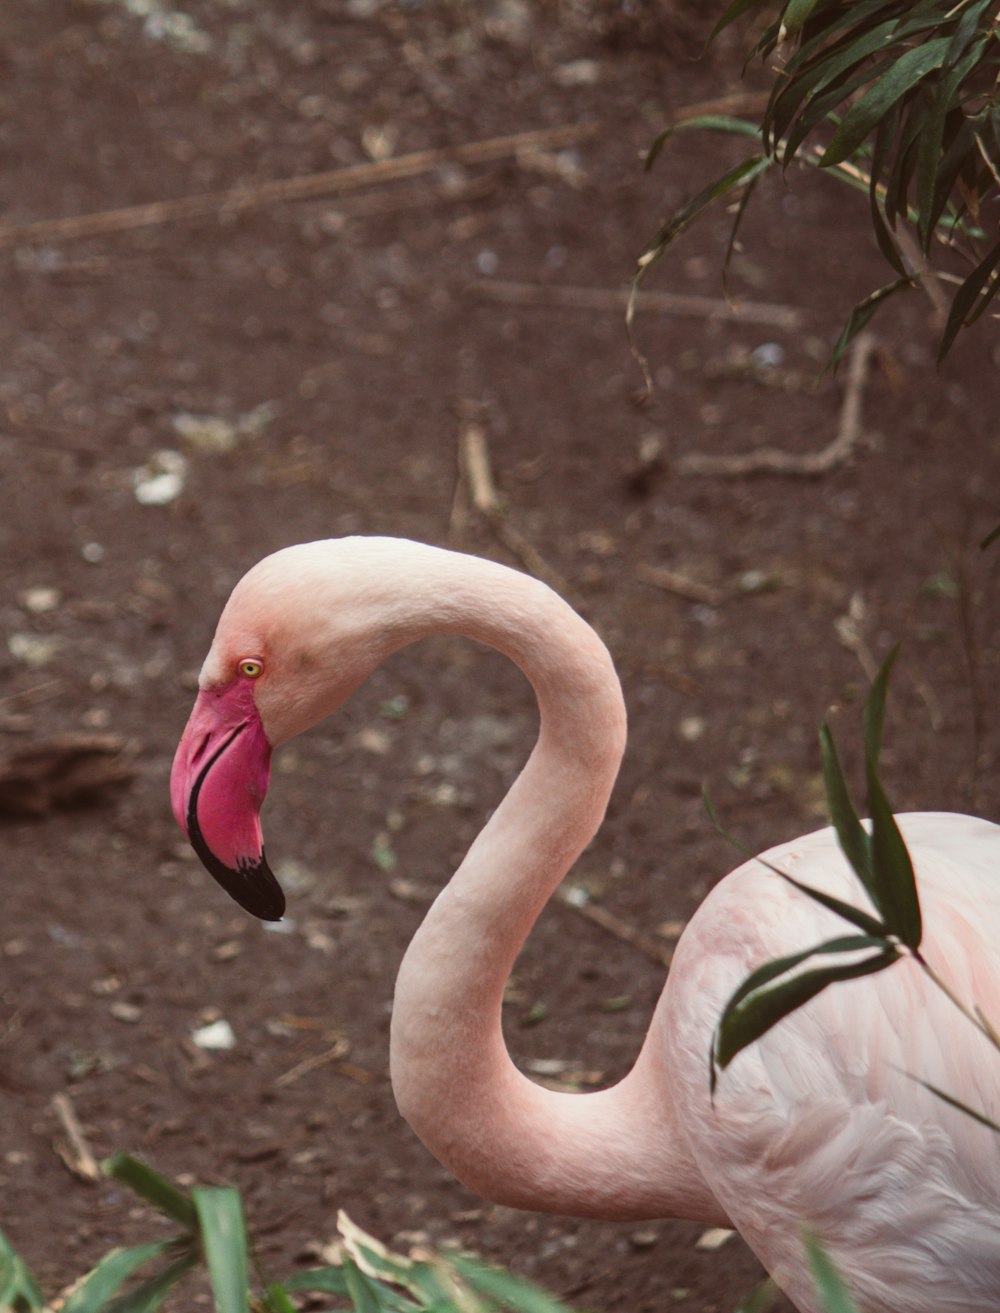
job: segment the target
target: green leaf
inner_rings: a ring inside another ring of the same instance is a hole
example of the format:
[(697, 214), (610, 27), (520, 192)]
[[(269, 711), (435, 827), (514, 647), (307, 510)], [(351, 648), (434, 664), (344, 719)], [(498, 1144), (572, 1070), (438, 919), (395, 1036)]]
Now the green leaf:
[(864, 705), (863, 714), (864, 737), (866, 753), (871, 760), (876, 761), (880, 755), (885, 714), (886, 699), (889, 681), (901, 646), (898, 641), (892, 648), (880, 667), (873, 681)]
[(0, 1231), (0, 1310), (12, 1309), (16, 1313), (40, 1313), (44, 1306), (44, 1298), (40, 1288), (21, 1257), (14, 1249), (4, 1234)]
[(911, 860), (878, 774), (878, 759), (881, 747), (888, 684), (899, 650), (898, 642), (886, 658), (872, 683), (864, 708), (864, 728), (868, 809), (871, 817), (870, 856), (870, 891), (888, 929), (910, 948), (918, 949), (922, 935), (922, 921), (918, 894)]
[(774, 984), (748, 989), (749, 977), (736, 991), (724, 1010), (713, 1038), (712, 1053), (712, 1086), (714, 1090), (716, 1068), (723, 1069), (743, 1050), (831, 984), (857, 978), (883, 970), (898, 959), (900, 951), (878, 939), (857, 936), (821, 944), (804, 954), (798, 954), (766, 964), (753, 974), (762, 976), (769, 971), (774, 979), (773, 968), (780, 963), (780, 972), (793, 968), (814, 954), (853, 952), (875, 945), (878, 950), (869, 957), (843, 964), (818, 967)]
[(168, 1181), (143, 1162), (127, 1154), (116, 1154), (101, 1165), (104, 1173), (114, 1178), (151, 1204), (159, 1211), (189, 1231), (197, 1229), (197, 1215), (191, 1200)]
[(289, 1297), (284, 1286), (277, 1284), (267, 1286), (264, 1297), (264, 1305), (265, 1313), (298, 1313), (297, 1306)]
[(197, 1187), (191, 1192), (200, 1225), (201, 1236), (217, 1313), (248, 1313), (249, 1271), (247, 1234), (239, 1192), (231, 1187)]
[(295, 1274), (281, 1283), (286, 1291), (313, 1291), (341, 1295), (348, 1294), (347, 1282), (342, 1266), (329, 1266), (324, 1268), (309, 1269)]
[(115, 1299), (104, 1309), (102, 1313), (155, 1313), (172, 1287), (197, 1265), (199, 1256), (193, 1245), (173, 1262), (126, 1294)]
[(878, 904), (888, 929), (910, 948), (916, 950), (922, 940), (922, 918), (911, 859), (878, 776), (876, 765), (869, 757), (867, 764), (868, 802), (872, 825), (872, 862), (873, 880), (878, 890)]
[(938, 355), (939, 362), (944, 359), (963, 323), (971, 323), (976, 320), (996, 294), (1000, 281), (995, 275), (997, 266), (1000, 261), (1000, 242), (998, 242), (961, 286), (954, 298)]
[(105, 1255), (67, 1299), (63, 1307), (63, 1313), (99, 1313), (117, 1293), (122, 1285), (142, 1266), (165, 1253), (173, 1245), (174, 1240), (160, 1240), (125, 1249), (115, 1248)]
[(744, 1297), (733, 1311), (733, 1313), (767, 1313), (773, 1306), (778, 1294), (778, 1288), (772, 1279), (768, 1278), (759, 1284), (748, 1296)]
[(960, 1100), (921, 1078), (908, 1073), (903, 1073), (913, 1080), (945, 1103), (966, 1115), (975, 1121), (996, 1132), (1000, 1133), (1000, 1125), (985, 1114), (971, 1107)]
[(834, 1264), (816, 1236), (807, 1231), (804, 1236), (804, 1243), (812, 1276), (822, 1303), (823, 1313), (861, 1313), (850, 1294)]
[(875, 917), (837, 898), (798, 880), (763, 856), (748, 849), (722, 827), (707, 792), (703, 791), (703, 800), (712, 823), (720, 835), (747, 859), (756, 861), (797, 890), (858, 928), (864, 933), (883, 940), (889, 932)]
[(640, 258), (637, 277), (642, 275), (664, 252), (667, 248), (693, 221), (698, 215), (718, 200), (754, 180), (769, 168), (771, 162), (767, 156), (755, 155), (743, 161), (705, 188), (678, 210), (661, 228), (657, 236)]
[(688, 118), (682, 119), (666, 128), (658, 134), (647, 152), (644, 167), (646, 172), (651, 171), (664, 146), (676, 133), (690, 130), (700, 130), (735, 136), (750, 137), (760, 141), (762, 136), (760, 127), (747, 120), (725, 115), (698, 115)]
[(733, 0), (712, 29), (708, 39), (710, 44), (718, 34), (751, 9), (759, 6), (762, 0)]
[(980, 542), (980, 550), (985, 550), (1000, 538), (1000, 525), (998, 525)]
[(449, 1255), (448, 1262), (473, 1290), (504, 1307), (520, 1313), (568, 1313), (568, 1306), (557, 1298), (532, 1283), (509, 1272), (483, 1263), (467, 1255)]
[(827, 804), (840, 846), (852, 868), (874, 901), (871, 864), (871, 841), (861, 822), (850, 796), (834, 740), (828, 724), (825, 720), (820, 729), (821, 754)]
[(912, 286), (912, 280), (908, 277), (903, 277), (875, 291), (854, 306), (842, 331), (825, 369), (837, 369), (849, 345), (869, 322), (885, 300), (905, 288)]
[(940, 67), (946, 55), (950, 42), (949, 36), (931, 39), (899, 56), (884, 75), (849, 109), (829, 146), (821, 158), (820, 165), (827, 166), (841, 161), (851, 156), (873, 130), (879, 121), (890, 109), (930, 72)]
[(789, 0), (781, 16), (782, 25), (789, 36), (795, 35), (806, 22), (816, 7), (818, 0)]
[(384, 1309), (394, 1307), (386, 1301), (389, 1292), (384, 1291), (372, 1280), (363, 1273), (351, 1259), (345, 1258), (343, 1268), (348, 1294), (352, 1301), (355, 1313), (384, 1313)]

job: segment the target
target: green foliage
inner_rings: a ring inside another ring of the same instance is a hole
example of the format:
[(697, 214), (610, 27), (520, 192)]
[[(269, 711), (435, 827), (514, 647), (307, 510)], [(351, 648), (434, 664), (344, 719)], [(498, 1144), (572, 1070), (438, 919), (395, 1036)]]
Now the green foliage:
[[(674, 125), (656, 139), (647, 158), (650, 167), (675, 131), (694, 128), (755, 137), (756, 152), (690, 200), (665, 222), (639, 261), (636, 284), (690, 223), (715, 202), (742, 194), (733, 236), (753, 185), (772, 166), (785, 171), (796, 160), (819, 168), (868, 193), (872, 225), (880, 250), (898, 277), (856, 305), (834, 352), (835, 362), (861, 328), (889, 297), (925, 275), (910, 262), (900, 226), (911, 228), (916, 245), (929, 262), (936, 241), (957, 250), (973, 268), (957, 284), (940, 342), (939, 357), (944, 358), (962, 326), (978, 321), (1000, 289), (1000, 241), (996, 240), (996, 203), (1000, 195), (1000, 36), (995, 2), (984, 0), (785, 0), (776, 18), (766, 22), (750, 52), (775, 68), (773, 87), (760, 125), (703, 115)], [(733, 0), (719, 20), (713, 36), (739, 18), (776, 8), (765, 0)]]
[(831, 984), (878, 972), (894, 964), (905, 950), (918, 957), (923, 925), (912, 864), (878, 773), (888, 683), (898, 650), (894, 647), (875, 678), (864, 707), (864, 732), (869, 825), (863, 825), (851, 797), (828, 724), (822, 724), (820, 737), (827, 801), (840, 847), (869, 898), (875, 913), (853, 906), (802, 883), (762, 858), (765, 865), (788, 883), (860, 930), (762, 965), (748, 976), (727, 1001), (712, 1040), (710, 1068), (713, 1093), (721, 1071), (743, 1050)]
[[(572, 1313), (568, 1306), (529, 1281), (461, 1252), (396, 1255), (341, 1213), (337, 1216), (343, 1251), (338, 1264), (299, 1271), (279, 1283), (264, 1284), (257, 1294), (250, 1276), (251, 1247), (239, 1192), (234, 1188), (195, 1188), (189, 1197), (141, 1161), (121, 1153), (103, 1163), (103, 1170), (149, 1203), (168, 1221), (181, 1224), (182, 1230), (172, 1237), (109, 1252), (76, 1284), (61, 1305), (64, 1313), (154, 1313), (176, 1285), (202, 1262), (208, 1270), (216, 1313), (298, 1313), (297, 1296), (308, 1296), (308, 1307), (327, 1313)], [(0, 1313), (43, 1313), (48, 1308), (41, 1291), (21, 1259), (0, 1232)], [(857, 1313), (852, 1304), (839, 1302), (839, 1278), (817, 1240), (805, 1238), (825, 1313)], [(765, 1280), (733, 1313), (766, 1313), (774, 1300), (775, 1284)], [(123, 1291), (130, 1279), (152, 1264), (157, 1270)], [(331, 1296), (331, 1305), (316, 1297)]]

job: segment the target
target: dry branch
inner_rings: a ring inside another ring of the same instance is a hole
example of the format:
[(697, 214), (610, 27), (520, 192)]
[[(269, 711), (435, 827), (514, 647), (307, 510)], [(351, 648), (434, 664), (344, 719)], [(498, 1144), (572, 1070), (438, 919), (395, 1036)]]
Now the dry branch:
[(620, 940), (636, 948), (659, 965), (669, 966), (673, 955), (673, 948), (665, 946), (605, 908), (587, 899), (581, 899), (578, 891), (572, 887), (562, 886), (557, 891), (556, 896), (564, 905), (574, 910), (591, 922)]
[[(531, 574), (545, 582), (564, 597), (571, 597), (571, 587), (553, 566), (549, 565), (529, 540), (510, 523), (496, 490), (493, 478), (486, 433), (480, 425), (471, 422), (463, 425), (460, 432), (458, 458), (460, 474), (460, 488), (467, 493), (474, 508), (485, 518), (497, 538), (522, 564)], [(455, 510), (452, 517), (453, 528), (459, 523), (460, 517)]]
[(127, 231), (210, 215), (229, 216), (283, 202), (329, 196), (420, 175), (444, 163), (482, 164), (537, 150), (561, 148), (584, 140), (596, 134), (597, 124), (572, 124), (415, 152), (403, 156), (316, 173), (89, 214), (16, 225), (0, 225), (0, 248), (31, 244), (58, 242)]
[(722, 589), (706, 584), (665, 568), (640, 562), (635, 568), (636, 577), (647, 584), (687, 600), (715, 607), (721, 606), (727, 597)]
[[(642, 291), (642, 309), (675, 316), (760, 324), (791, 331), (801, 328), (802, 313), (792, 306), (752, 301), (731, 302), (721, 298), (662, 292)], [(529, 306), (551, 306), (582, 310), (620, 312), (628, 307), (630, 296), (629, 289), (610, 289), (523, 283), (489, 279), (472, 282), (471, 290), (486, 299), (509, 304)]]
[(70, 1172), (82, 1180), (92, 1183), (100, 1178), (100, 1169), (70, 1100), (65, 1094), (59, 1093), (53, 1096), (52, 1105), (68, 1140), (68, 1145), (56, 1144), (56, 1150)]
[(796, 476), (817, 477), (827, 474), (845, 463), (850, 458), (862, 436), (861, 399), (876, 341), (872, 335), (863, 333), (856, 338), (850, 361), (838, 432), (830, 444), (815, 452), (799, 455), (764, 446), (746, 453), (729, 455), (691, 454), (678, 458), (675, 468), (681, 474), (703, 474), (734, 477), (765, 473)]
[(332, 1046), (320, 1053), (304, 1059), (276, 1079), (275, 1084), (280, 1087), (292, 1084), (308, 1073), (330, 1062), (338, 1062), (345, 1058), (350, 1051), (350, 1042), (344, 1037), (339, 1037)]

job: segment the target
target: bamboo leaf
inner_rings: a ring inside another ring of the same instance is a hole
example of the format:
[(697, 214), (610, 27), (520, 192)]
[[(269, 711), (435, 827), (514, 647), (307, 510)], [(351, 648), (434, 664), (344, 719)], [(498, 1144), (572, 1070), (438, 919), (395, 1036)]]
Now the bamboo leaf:
[(0, 1230), (0, 1309), (5, 1310), (9, 1308), (16, 1313), (40, 1313), (44, 1305), (44, 1298), (40, 1288), (24, 1262)]
[(732, 0), (713, 28), (708, 38), (709, 44), (727, 27), (748, 11), (760, 5), (761, 0)]
[(878, 904), (888, 929), (910, 948), (918, 949), (922, 938), (922, 917), (911, 859), (878, 776), (875, 762), (869, 758), (867, 765), (869, 810), (872, 824), (872, 861), (873, 877), (879, 891)]
[(286, 1279), (281, 1284), (286, 1291), (312, 1291), (346, 1296), (348, 1290), (346, 1278), (342, 1266), (330, 1266), (321, 1268), (310, 1269), (297, 1273)]
[(981, 295), (984, 286), (1000, 261), (1000, 241), (998, 241), (969, 277), (963, 283), (954, 297), (937, 356), (939, 362), (945, 358), (960, 328), (972, 312), (977, 298)]
[(852, 155), (893, 105), (903, 97), (930, 72), (940, 67), (947, 53), (950, 37), (933, 38), (906, 52), (893, 62), (890, 68), (860, 100), (851, 106), (820, 161), (825, 166), (840, 162)]
[(63, 1307), (63, 1313), (100, 1313), (128, 1279), (142, 1266), (165, 1253), (174, 1242), (170, 1240), (160, 1240), (125, 1249), (115, 1248), (105, 1255), (67, 1299)]
[[(878, 951), (863, 959), (837, 965), (833, 964), (802, 972), (776, 984), (764, 986), (745, 994), (745, 982), (735, 993), (742, 996), (734, 1007), (727, 1003), (713, 1038), (712, 1053), (713, 1090), (715, 1068), (722, 1070), (743, 1050), (831, 984), (857, 978), (883, 970), (898, 959), (900, 953), (894, 946), (885, 946), (883, 941), (875, 941), (879, 946)], [(843, 940), (815, 947), (814, 953), (847, 951), (841, 945)], [(871, 942), (865, 937), (856, 937), (850, 951), (859, 951)]]
[(903, 277), (875, 291), (854, 306), (828, 362), (824, 369), (836, 370), (848, 347), (853, 340), (870, 321), (884, 302), (889, 297), (912, 285), (910, 277)]
[(789, 36), (797, 34), (810, 17), (817, 4), (817, 0), (789, 0), (781, 17), (782, 25)]
[(870, 835), (864, 829), (850, 796), (835, 743), (828, 724), (825, 720), (820, 729), (821, 754), (827, 804), (840, 846), (852, 868), (877, 906), (872, 884), (872, 860)]
[(892, 648), (880, 667), (868, 693), (863, 710), (863, 721), (866, 752), (871, 760), (877, 760), (880, 753), (885, 714), (885, 709), (889, 680), (899, 652), (900, 645), (898, 641)]
[(173, 1286), (197, 1265), (199, 1255), (193, 1246), (176, 1260), (126, 1294), (118, 1297), (103, 1309), (101, 1313), (155, 1313)]
[(822, 1304), (823, 1313), (861, 1313), (850, 1294), (832, 1260), (815, 1235), (807, 1231), (803, 1237), (810, 1269)]
[(752, 137), (758, 140), (762, 138), (761, 129), (750, 121), (730, 116), (720, 115), (699, 115), (680, 120), (661, 131), (654, 140), (647, 152), (644, 166), (645, 172), (650, 172), (667, 142), (677, 133), (693, 129), (708, 131), (737, 136)]
[(239, 1191), (230, 1187), (198, 1187), (191, 1193), (200, 1225), (202, 1241), (217, 1313), (249, 1313), (249, 1269), (247, 1235)]
[(386, 1293), (372, 1280), (363, 1273), (351, 1259), (345, 1258), (343, 1267), (348, 1293), (352, 1301), (355, 1313), (384, 1313), (385, 1308), (393, 1306), (384, 1301), (383, 1297)]
[(912, 949), (918, 948), (922, 937), (922, 921), (918, 894), (911, 859), (878, 775), (878, 759), (881, 749), (888, 685), (899, 650), (898, 642), (882, 664), (868, 694), (863, 712), (868, 803), (872, 827), (870, 839), (870, 875), (872, 896), (888, 928)]
[(103, 1172), (117, 1180), (154, 1206), (157, 1210), (189, 1231), (197, 1230), (197, 1214), (191, 1200), (168, 1181), (143, 1162), (127, 1154), (117, 1154), (102, 1163)]
[(904, 1073), (940, 1100), (959, 1111), (973, 1120), (993, 1131), (1000, 1133), (1000, 1125), (984, 1113), (973, 1108), (967, 1104), (925, 1080), (908, 1073)]
[(276, 1284), (272, 1284), (267, 1287), (264, 1298), (264, 1308), (267, 1313), (298, 1313), (297, 1307), (287, 1294), (283, 1286)]
[(449, 1256), (448, 1262), (472, 1289), (503, 1307), (521, 1313), (568, 1313), (567, 1305), (532, 1283), (504, 1270), (487, 1265), (469, 1256), (456, 1254)]
[(747, 859), (756, 861), (794, 888), (858, 928), (865, 934), (884, 940), (888, 932), (885, 926), (870, 914), (820, 890), (801, 882), (763, 856), (748, 849), (721, 826), (710, 798), (703, 789), (703, 800), (712, 823), (719, 834)]
[(1000, 538), (1000, 525), (998, 525), (980, 542), (980, 550), (985, 550)]

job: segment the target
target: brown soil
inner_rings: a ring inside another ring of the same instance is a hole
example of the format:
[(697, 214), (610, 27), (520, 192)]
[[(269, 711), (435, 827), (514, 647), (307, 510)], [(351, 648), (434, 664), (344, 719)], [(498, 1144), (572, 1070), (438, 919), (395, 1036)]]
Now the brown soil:
[[(694, 60), (707, 20), (644, 6), (383, 4), (378, 0), (190, 0), (184, 21), (164, 2), (138, 17), (121, 0), (8, 0), (0, 27), (0, 202), (7, 225), (109, 210), (569, 124), (596, 124), (578, 143), (475, 162), (443, 162), (410, 179), (86, 237), (22, 241), (1, 251), (0, 449), (3, 453), (0, 750), (7, 757), (58, 734), (126, 739), (127, 787), (110, 780), (123, 760), (72, 741), (5, 772), (31, 778), (7, 794), (0, 1028), (0, 1225), (51, 1289), (152, 1224), (113, 1183), (84, 1184), (63, 1166), (53, 1095), (67, 1093), (97, 1155), (131, 1149), (176, 1178), (241, 1185), (266, 1269), (277, 1278), (333, 1233), (338, 1207), (390, 1242), (459, 1240), (595, 1310), (728, 1312), (760, 1275), (738, 1239), (706, 1253), (688, 1222), (625, 1226), (532, 1216), (483, 1204), (432, 1161), (396, 1114), (387, 1075), (387, 1029), (395, 966), (424, 909), (530, 748), (534, 710), (516, 671), (471, 647), (435, 641), (399, 656), (336, 719), (279, 754), (266, 820), (270, 854), (290, 893), (290, 916), (278, 934), (244, 917), (192, 860), (168, 813), (167, 772), (217, 614), (233, 582), (258, 557), (289, 542), (360, 530), (449, 543), (518, 564), (510, 544), (536, 551), (615, 650), (631, 713), (631, 747), (605, 828), (577, 871), (598, 905), (663, 947), (735, 857), (708, 824), (699, 793), (706, 781), (728, 826), (759, 847), (823, 823), (815, 727), (831, 704), (848, 704), (837, 731), (856, 764), (857, 701), (872, 663), (906, 635), (887, 736), (886, 773), (896, 805), (996, 813), (996, 559), (976, 544), (1000, 516), (993, 327), (984, 323), (938, 373), (927, 305), (914, 295), (885, 318), (863, 396), (863, 438), (849, 461), (819, 479), (698, 477), (682, 470), (690, 453), (818, 449), (836, 435), (845, 377), (812, 385), (851, 301), (885, 279), (859, 197), (813, 176), (766, 183), (751, 212), (732, 286), (742, 301), (786, 304), (802, 314), (798, 329), (643, 310), (638, 327), (658, 385), (645, 404), (620, 308), (503, 301), (498, 282), (617, 291), (664, 212), (734, 157), (730, 143), (685, 138), (645, 177), (638, 159), (669, 111), (739, 89), (735, 49)], [(508, 1010), (509, 1043), (520, 1064), (555, 1058), (590, 1081), (621, 1075), (639, 1047), (664, 969), (626, 939), (557, 904), (543, 918), (519, 962)], [(721, 212), (692, 231), (650, 288), (716, 297), (728, 222)], [(457, 441), (472, 418), (485, 432), (506, 515), (499, 536), (457, 485)], [(183, 454), (179, 495), (144, 504), (160, 451)], [(237, 1036), (232, 1052), (201, 1051), (191, 1032), (221, 1016)], [(651, 566), (708, 588), (693, 598), (650, 584)], [(780, 369), (747, 365), (758, 347), (780, 348)]]

